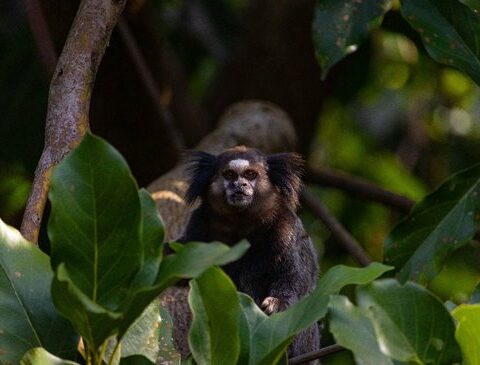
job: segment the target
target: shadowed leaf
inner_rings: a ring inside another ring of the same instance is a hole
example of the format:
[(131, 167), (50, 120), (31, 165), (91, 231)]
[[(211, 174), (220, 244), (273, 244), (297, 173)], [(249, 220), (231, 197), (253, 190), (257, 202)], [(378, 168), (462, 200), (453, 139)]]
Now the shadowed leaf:
[(35, 245), (25, 240), (17, 230), (8, 226), (0, 219), (0, 360), (1, 364), (18, 364), (23, 354), (33, 348), (42, 347), (63, 357), (74, 358), (78, 336), (68, 322), (59, 315), (52, 302), (50, 287), (53, 275), (48, 257)]
[(364, 314), (362, 310), (352, 304), (347, 297), (335, 295), (330, 297), (329, 305), (330, 331), (334, 336), (337, 343), (342, 346), (352, 351), (358, 365), (393, 365), (394, 363), (384, 354), (380, 350), (376, 337), (373, 326), (368, 316)]
[(419, 34), (430, 56), (436, 61), (449, 66), (456, 67), (470, 76), (476, 83), (480, 85), (480, 15), (475, 10), (478, 5), (478, 1), (466, 1), (468, 7), (456, 0), (402, 0), (402, 15)]
[(429, 282), (441, 269), (448, 255), (471, 240), (476, 230), (480, 205), (480, 165), (476, 165), (451, 177), (436, 190), (417, 204), (407, 218), (395, 227), (385, 242), (385, 262), (394, 266), (399, 270), (398, 277), (401, 282), (411, 280), (423, 283)]
[(316, 0), (315, 9), (312, 30), (313, 28), (313, 40), (318, 61), (322, 69), (322, 78), (325, 78), (330, 68), (347, 55), (357, 50), (359, 46), (365, 39), (371, 30), (379, 26), (385, 13), (390, 8), (391, 0), (366, 0), (362, 1), (352, 0), (343, 1), (331, 0)]

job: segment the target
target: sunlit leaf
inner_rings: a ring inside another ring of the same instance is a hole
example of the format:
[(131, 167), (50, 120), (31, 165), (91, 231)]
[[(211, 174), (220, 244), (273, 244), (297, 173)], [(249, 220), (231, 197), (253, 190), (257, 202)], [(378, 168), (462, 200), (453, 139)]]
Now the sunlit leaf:
[(352, 0), (343, 1), (329, 0), (316, 0), (315, 9), (312, 30), (313, 28), (313, 39), (315, 47), (317, 59), (322, 69), (322, 77), (325, 78), (330, 68), (347, 55), (357, 50), (359, 46), (368, 35), (371, 30), (379, 26), (385, 13), (390, 8), (391, 0), (366, 0), (362, 1)]
[(453, 316), (457, 322), (457, 328), (455, 334), (455, 336), (461, 348), (465, 365), (475, 365), (480, 364), (480, 304), (475, 304), (473, 305), (461, 305), (452, 311)]
[(401, 0), (401, 10), (404, 17), (420, 35), (429, 55), (438, 62), (457, 68), (466, 73), (478, 84), (480, 84), (480, 15), (474, 11), (479, 1), (468, 1), (468, 7), (457, 0)]
[(30, 350), (23, 357), (20, 362), (20, 365), (79, 365), (78, 363), (62, 359), (55, 356), (50, 353), (43, 348), (38, 347)]
[(368, 316), (364, 314), (362, 310), (352, 304), (346, 296), (330, 296), (329, 309), (329, 321), (330, 325), (329, 330), (335, 336), (336, 343), (352, 351), (358, 365), (393, 365), (394, 363), (384, 354), (381, 351), (378, 344), (373, 326)]
[(427, 290), (417, 284), (410, 282), (402, 286), (394, 278), (374, 282), (368, 285), (357, 289), (357, 299), (360, 307), (368, 313), (374, 327), (377, 340), (382, 351), (391, 358), (399, 361), (420, 364), (440, 364), (450, 365), (460, 359), (460, 352), (454, 337), (454, 326), (453, 321), (443, 304)]
[(229, 277), (219, 268), (211, 268), (190, 283), (191, 287), (189, 294), (189, 302), (193, 317), (189, 335), (189, 343), (192, 354), (198, 364), (215, 364), (236, 365), (240, 351), (239, 324), (240, 307), (235, 286)]
[(385, 244), (385, 262), (394, 266), (399, 270), (398, 277), (401, 282), (411, 280), (426, 284), (440, 271), (448, 254), (469, 242), (472, 238), (476, 230), (480, 203), (480, 165), (476, 165), (451, 177), (436, 190), (415, 206), (410, 215), (392, 231)]
[[(119, 357), (124, 358), (132, 356), (140, 355), (148, 359), (153, 362), (156, 362), (160, 352), (160, 340), (161, 334), (160, 327), (161, 323), (160, 312), (160, 304), (158, 300), (155, 300), (144, 310), (140, 317), (136, 320), (123, 337), (120, 344)], [(108, 360), (113, 354), (117, 342), (114, 338), (109, 341), (109, 346), (104, 359)]]

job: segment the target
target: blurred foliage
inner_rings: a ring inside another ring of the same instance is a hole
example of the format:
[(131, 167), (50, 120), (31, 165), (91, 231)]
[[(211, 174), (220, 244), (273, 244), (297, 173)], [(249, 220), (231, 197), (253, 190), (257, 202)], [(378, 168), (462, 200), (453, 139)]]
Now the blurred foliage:
[[(331, 91), (325, 100), (310, 149), (309, 162), (314, 165), (336, 168), (366, 179), (418, 201), (454, 172), (480, 161), (480, 88), (464, 73), (435, 62), (429, 57), (420, 39), (400, 15), (399, 1), (393, 1), (392, 10), (386, 15), (384, 24), (373, 32), (357, 51), (332, 68), (326, 83)], [(18, 228), (35, 167), (42, 148), (44, 123), (48, 92), (48, 83), (20, 3), (10, 0), (0, 5), (0, 148), (0, 216)], [(248, 2), (244, 0), (200, 0), (201, 9), (216, 37), (214, 42), (204, 39), (188, 13), (187, 0), (152, 0), (163, 22), (158, 28), (176, 53), (186, 71), (189, 90), (197, 101), (204, 104), (224, 60), (237, 48), (243, 29), (242, 17)], [(382, 259), (384, 238), (403, 216), (382, 206), (354, 198), (340, 191), (314, 187), (316, 193), (369, 253), (375, 259)], [(480, 252), (478, 244), (474, 243), (451, 255), (441, 274), (430, 284), (430, 288), (443, 299), (459, 303), (467, 301), (475, 286), (480, 280)], [(300, 212), (323, 260), (323, 271), (337, 263), (355, 264), (331, 238), (328, 231), (307, 209)], [(344, 353), (332, 356), (325, 363), (346, 363), (341, 360), (351, 355)], [(342, 70), (342, 62), (348, 62), (353, 56), (360, 63)], [(462, 0), (464, 4), (478, 11), (478, 0)]]
[[(442, 182), (448, 176), (479, 161), (480, 151), (480, 88), (467, 76), (459, 71), (439, 65), (432, 61), (423, 48), (405, 35), (380, 28), (371, 35), (371, 62), (368, 69), (357, 68), (357, 72), (368, 72), (368, 82), (362, 85), (354, 96), (346, 102), (340, 93), (333, 95), (326, 100), (311, 149), (309, 160), (313, 165), (330, 167), (346, 171), (374, 182), (385, 188), (418, 200)], [(381, 206), (355, 199), (339, 191), (317, 188), (318, 195), (375, 260), (383, 256), (382, 248), (385, 237), (402, 216)], [(468, 246), (450, 257), (442, 273), (431, 283), (430, 288), (444, 299), (451, 299), (458, 303), (467, 301), (469, 295), (480, 280), (478, 246)], [(348, 260), (342, 249), (334, 242), (329, 239), (329, 232), (308, 213), (302, 213), (315, 242), (325, 250), (324, 267)]]
[(22, 11), (20, 2), (12, 2), (11, 4), (3, 3), (0, 7), (0, 153), (0, 216), (7, 222), (18, 225), (30, 188), (30, 182), (42, 148), (45, 111), (47, 100), (48, 84), (33, 41), (30, 29)]

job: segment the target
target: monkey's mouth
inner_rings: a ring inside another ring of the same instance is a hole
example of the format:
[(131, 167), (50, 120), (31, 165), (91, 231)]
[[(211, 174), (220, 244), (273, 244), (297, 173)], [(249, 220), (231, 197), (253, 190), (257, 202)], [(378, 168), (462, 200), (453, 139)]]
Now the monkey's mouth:
[(227, 196), (227, 201), (230, 205), (239, 206), (244, 206), (249, 205), (252, 199), (252, 195), (240, 190), (238, 190), (233, 192)]

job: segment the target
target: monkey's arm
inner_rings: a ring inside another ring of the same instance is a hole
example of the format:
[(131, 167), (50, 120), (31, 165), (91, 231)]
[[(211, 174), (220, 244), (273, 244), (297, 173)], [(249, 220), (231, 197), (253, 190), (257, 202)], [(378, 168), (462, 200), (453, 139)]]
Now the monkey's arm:
[(273, 271), (268, 291), (268, 295), (263, 301), (262, 306), (267, 314), (284, 310), (289, 306), (298, 301), (305, 295), (314, 289), (318, 274), (318, 260), (310, 238), (306, 233), (300, 220), (296, 218), (294, 233), (289, 240), (285, 243), (285, 237), (277, 237), (281, 242), (273, 243), (284, 249), (278, 251), (273, 263)]

